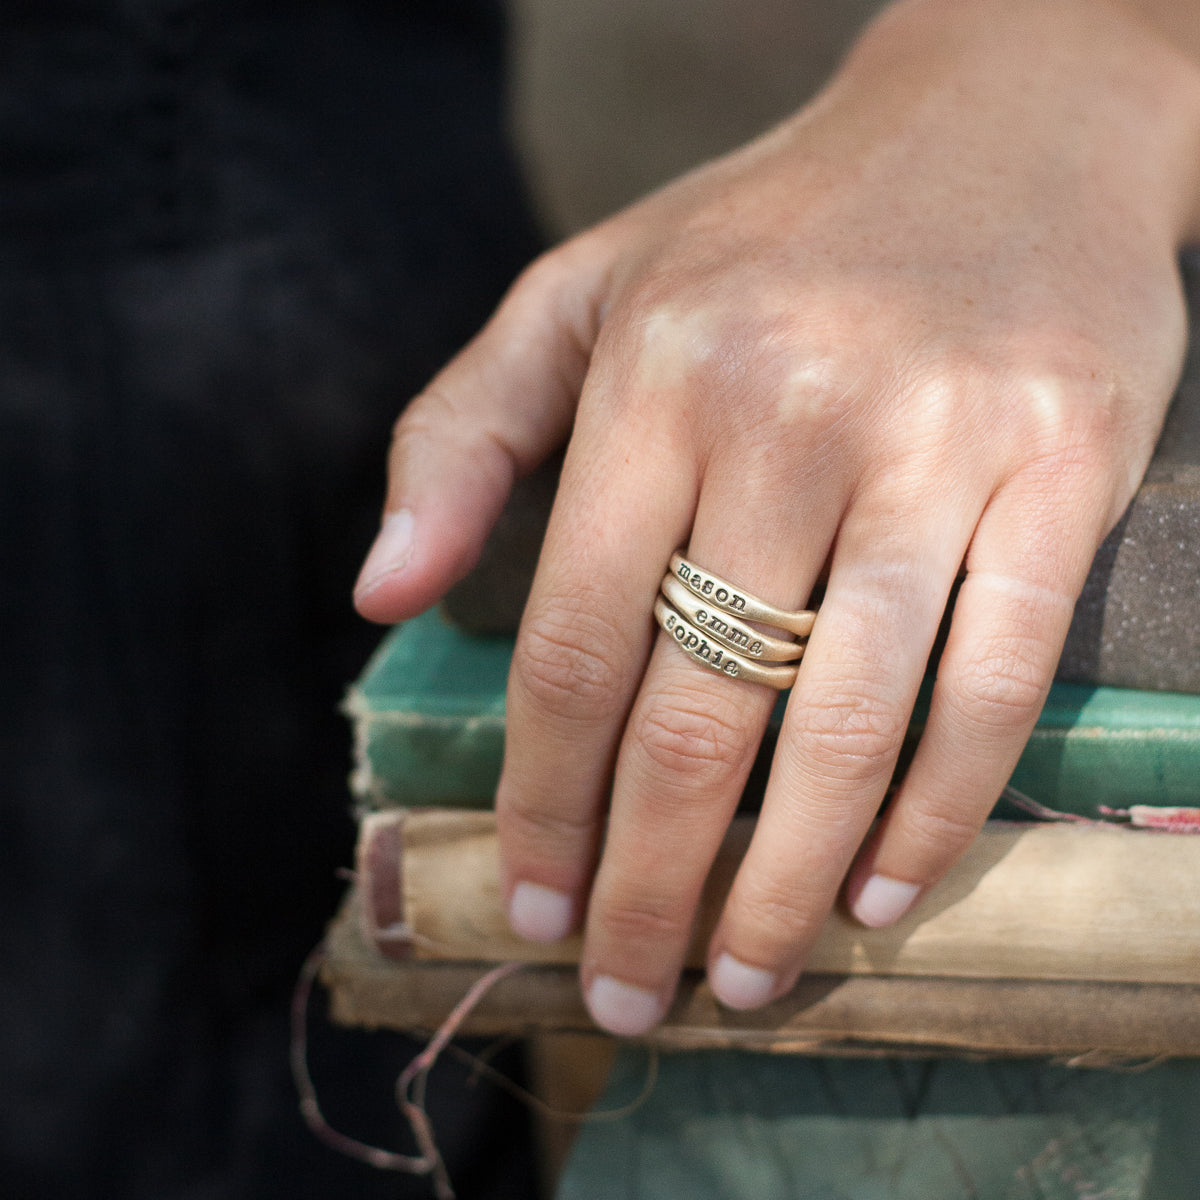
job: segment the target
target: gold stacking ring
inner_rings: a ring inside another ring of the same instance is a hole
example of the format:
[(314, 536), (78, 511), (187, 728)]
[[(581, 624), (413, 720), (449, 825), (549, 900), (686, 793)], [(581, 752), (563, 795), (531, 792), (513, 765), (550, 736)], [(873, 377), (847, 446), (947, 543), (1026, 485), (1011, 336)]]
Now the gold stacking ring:
[(661, 588), (662, 594), (681, 615), (719, 645), (745, 658), (763, 662), (791, 662), (802, 657), (804, 649), (803, 643), (773, 637), (754, 628), (695, 594), (673, 574), (667, 574), (662, 581)]
[(732, 678), (759, 683), (781, 690), (792, 686), (798, 674), (796, 665), (776, 666), (763, 665), (716, 644), (703, 632), (669, 606), (663, 596), (655, 599), (654, 615), (659, 624), (685, 653), (697, 663)]
[(815, 620), (816, 612), (805, 610), (791, 611), (778, 608), (701, 569), (677, 552), (671, 556), (669, 574), (675, 576), (700, 599), (728, 614), (784, 630), (803, 638), (810, 634)]
[[(671, 556), (669, 569), (661, 583), (661, 595), (655, 599), (654, 615), (658, 623), (687, 655), (699, 664), (724, 675), (781, 689), (793, 686), (798, 674), (797, 660), (802, 657), (815, 620), (815, 612), (782, 610), (703, 570), (677, 552)], [(756, 628), (755, 624), (795, 634), (799, 641), (774, 637)]]

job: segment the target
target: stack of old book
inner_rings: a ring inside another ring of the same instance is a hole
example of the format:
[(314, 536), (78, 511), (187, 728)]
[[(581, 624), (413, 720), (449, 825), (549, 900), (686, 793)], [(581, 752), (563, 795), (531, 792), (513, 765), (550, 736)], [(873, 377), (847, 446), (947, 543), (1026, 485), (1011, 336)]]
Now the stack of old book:
[[(1029, 819), (1028, 811), (1007, 798), (959, 866), (906, 921), (889, 930), (865, 930), (838, 913), (832, 917), (799, 991), (764, 1014), (718, 1011), (698, 979), (690, 980), (658, 1037), (672, 1044), (855, 1043), (952, 1046), (980, 1051), (1135, 1054), (1200, 1053), (1200, 911), (1200, 839), (1164, 835), (1145, 826), (1187, 826), (1190, 808), (1200, 805), (1200, 695), (1058, 683), (1012, 779), (1013, 792), (1057, 813), (1094, 819), (1094, 823)], [(340, 1017), (380, 1025), (435, 1026), (464, 992), (480, 963), (522, 959), (549, 969), (516, 976), (481, 1005), (472, 1018), (477, 1030), (584, 1027), (587, 1021), (569, 966), (579, 957), (576, 940), (549, 946), (524, 943), (508, 931), (500, 899), (491, 799), (501, 764), (509, 638), (466, 634), (432, 613), (392, 633), (346, 701), (356, 728), (358, 761), (353, 780), (362, 818), (357, 894), (335, 928), (335, 956), (329, 972)], [(749, 812), (736, 820), (714, 869), (697, 929), (695, 966), (754, 819)]]
[[(1200, 799), (1200, 369), (1192, 360), (1146, 480), (1125, 517), (1098, 554), (1048, 703), (993, 820), (958, 866), (909, 917), (890, 930), (865, 930), (835, 912), (796, 991), (761, 1013), (733, 1013), (716, 1006), (697, 969), (689, 972), (655, 1040), (661, 1048), (723, 1049), (713, 1059), (672, 1056), (642, 1113), (583, 1137), (563, 1195), (780, 1195), (1167, 1197), (1197, 1152), (1178, 1115), (1200, 1109), (1200, 1095), (1171, 1066), (1114, 1083), (1111, 1071), (1053, 1073), (1048, 1058), (1098, 1065), (1200, 1057), (1200, 837), (1177, 836), (1196, 825)], [(491, 800), (503, 753), (505, 682), (515, 625), (553, 478), (532, 480), (507, 513), (480, 571), (446, 606), (390, 633), (346, 700), (358, 744), (353, 783), (362, 825), (355, 888), (331, 930), (325, 976), (337, 1020), (410, 1029), (436, 1028), (487, 964), (517, 959), (530, 965), (496, 986), (468, 1018), (469, 1031), (516, 1034), (589, 1028), (573, 971), (579, 942), (534, 947), (509, 934), (500, 901)], [(791, 1067), (730, 1053), (748, 1048), (823, 1055), (1041, 1056), (1044, 1065), (982, 1088), (947, 1060), (911, 1077), (891, 1057), (885, 1097), (871, 1080), (882, 1066), (826, 1058)], [(747, 838), (764, 770), (759, 768), (709, 882), (690, 964), (694, 968)], [(596, 1188), (594, 1173), (631, 1154), (643, 1164), (621, 1184)], [(755, 1190), (738, 1191), (720, 1172), (741, 1154)], [(692, 1111), (709, 1137), (681, 1143), (677, 1113)], [(1025, 1120), (1010, 1144), (997, 1159), (996, 1121)], [(995, 1174), (1015, 1180), (1008, 1191), (978, 1185)], [(1051, 810), (1035, 821), (1014, 796)], [(746, 1073), (784, 1071), (770, 1086)], [(810, 1087), (778, 1090), (803, 1072)], [(1200, 1196), (1200, 1165), (1185, 1193)], [(920, 705), (909, 736), (921, 733)]]

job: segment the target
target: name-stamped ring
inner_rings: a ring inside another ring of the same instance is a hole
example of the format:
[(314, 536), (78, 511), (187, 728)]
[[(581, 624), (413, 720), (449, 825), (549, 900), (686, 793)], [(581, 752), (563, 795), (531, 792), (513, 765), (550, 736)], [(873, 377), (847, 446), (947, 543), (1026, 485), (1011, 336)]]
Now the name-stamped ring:
[(668, 573), (663, 579), (661, 586), (662, 593), (674, 608), (690, 622), (723, 647), (747, 658), (762, 662), (790, 662), (801, 658), (805, 649), (804, 644), (767, 635), (699, 597), (673, 574)]
[(799, 670), (795, 665), (768, 666), (745, 658), (716, 644), (671, 607), (661, 595), (655, 599), (654, 616), (660, 626), (693, 661), (728, 677), (761, 684), (780, 690), (792, 687)]
[(817, 615), (814, 611), (781, 609), (696, 566), (676, 551), (671, 555), (669, 573), (677, 578), (694, 594), (725, 613), (785, 630), (800, 637), (807, 637), (811, 632)]

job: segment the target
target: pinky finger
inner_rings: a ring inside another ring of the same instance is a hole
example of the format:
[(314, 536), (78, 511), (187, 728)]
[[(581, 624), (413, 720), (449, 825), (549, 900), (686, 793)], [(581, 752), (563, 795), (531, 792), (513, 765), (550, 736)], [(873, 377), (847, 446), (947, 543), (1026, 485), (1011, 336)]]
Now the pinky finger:
[[(999, 496), (981, 522), (953, 615), (950, 636), (940, 662), (928, 722), (910, 768), (882, 822), (863, 849), (849, 875), (847, 897), (852, 914), (866, 926), (885, 926), (900, 918), (948, 870), (976, 836), (1008, 780), (1041, 712), (1091, 557), (1082, 545), (1073, 561), (1057, 567), (1020, 547), (1046, 546), (1049, 539), (1014, 536), (1011, 507)], [(1078, 521), (1069, 534), (1063, 527), (1058, 545), (1079, 539)]]

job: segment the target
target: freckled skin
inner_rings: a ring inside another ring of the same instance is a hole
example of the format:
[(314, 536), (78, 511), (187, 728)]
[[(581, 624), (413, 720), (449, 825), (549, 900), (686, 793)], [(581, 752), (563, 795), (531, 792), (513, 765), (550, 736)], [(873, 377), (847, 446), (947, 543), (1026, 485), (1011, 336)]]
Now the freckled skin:
[[(828, 583), (783, 721), (761, 818), (710, 946), (714, 988), (750, 986), (757, 1005), (791, 986), (840, 886), (852, 908), (870, 881), (863, 920), (933, 886), (981, 825), (1035, 722), (1094, 550), (1128, 503), (1148, 461), (1182, 363), (1185, 326), (1176, 254), (1200, 232), (1200, 1), (899, 0), (866, 32), (828, 87), (810, 106), (741, 150), (693, 172), (534, 263), (481, 333), (405, 412), (392, 450), (387, 511), (414, 514), (407, 563), (358, 598), (364, 616), (396, 621), (424, 608), (469, 567), (515, 476), (569, 441), (557, 499), (512, 664), (504, 773), (496, 798), (506, 894), (528, 882), (585, 927), (582, 985), (599, 1023), (629, 1033), (667, 1009), (702, 883), (735, 807), (777, 695), (690, 659), (650, 615), (672, 552), (778, 608), (803, 608), (822, 574)], [(964, 572), (921, 743), (884, 821), (873, 825), (952, 589)]]

